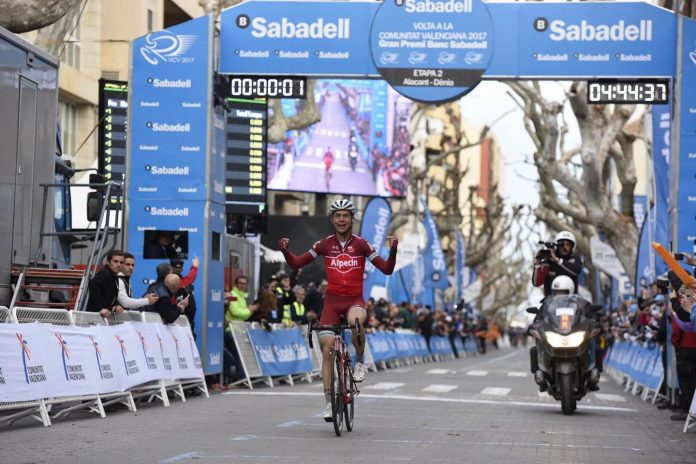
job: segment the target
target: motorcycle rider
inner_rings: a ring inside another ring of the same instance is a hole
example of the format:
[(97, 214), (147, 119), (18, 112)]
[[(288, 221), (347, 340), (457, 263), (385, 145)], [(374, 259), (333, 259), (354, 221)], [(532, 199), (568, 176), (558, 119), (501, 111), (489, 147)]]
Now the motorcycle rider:
[(576, 245), (575, 235), (568, 231), (561, 231), (556, 235), (553, 248), (549, 250), (549, 254), (545, 258), (543, 251), (536, 254), (535, 261), (535, 265), (532, 277), (534, 287), (544, 286), (544, 296), (551, 294), (551, 285), (555, 278), (559, 276), (567, 276), (571, 278), (574, 284), (575, 293), (578, 287), (578, 278), (583, 268), (583, 264), (581, 258), (573, 254), (574, 249)]

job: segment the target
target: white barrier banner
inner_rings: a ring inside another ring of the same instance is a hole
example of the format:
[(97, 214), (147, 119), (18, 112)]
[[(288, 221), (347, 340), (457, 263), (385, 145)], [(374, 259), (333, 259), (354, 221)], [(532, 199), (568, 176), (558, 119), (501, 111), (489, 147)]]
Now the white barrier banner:
[(132, 322), (132, 326), (138, 337), (143, 356), (145, 359), (144, 369), (157, 379), (167, 378), (170, 374), (171, 369), (165, 369), (162, 354), (160, 338), (158, 329), (158, 325), (150, 323), (138, 322)]
[(117, 392), (154, 380), (203, 378), (200, 356), (189, 327), (180, 326), (168, 326), (152, 323), (128, 322), (115, 326), (99, 326), (81, 327), (34, 323), (20, 324), (0, 324), (0, 403), (8, 403), (60, 397)]
[(181, 326), (167, 326), (175, 340), (177, 347), (177, 353), (179, 372), (178, 378), (184, 379), (195, 378), (203, 378), (201, 359), (196, 344), (193, 338), (189, 327)]
[(50, 361), (46, 346), (42, 341), (42, 332), (39, 323), (29, 324), (0, 324), (0, 402), (30, 401), (45, 398), (46, 386), (49, 379), (46, 374), (46, 367)]
[(121, 362), (115, 362), (113, 367), (121, 381), (121, 389), (125, 390), (134, 386), (154, 380), (158, 380), (160, 377), (154, 373), (148, 371), (145, 356), (143, 352), (141, 341), (131, 321), (116, 326), (102, 327), (107, 331), (112, 331), (113, 336), (111, 342), (113, 351), (120, 354)]
[(113, 349), (114, 334), (108, 327), (102, 326), (93, 326), (85, 328), (92, 351), (92, 355), (97, 366), (97, 372), (99, 375), (95, 377), (95, 392), (102, 394), (122, 391), (120, 378), (116, 370), (117, 363), (122, 362), (120, 356), (120, 351)]
[[(48, 362), (45, 368), (49, 389), (46, 394), (51, 397), (63, 397), (79, 395), (94, 395), (101, 389), (100, 380), (103, 376), (101, 372), (101, 362), (98, 362), (95, 345), (90, 337), (94, 332), (91, 328), (85, 327), (61, 326), (43, 324), (40, 328), (42, 335), (40, 343), (46, 345), (45, 349), (49, 356)], [(110, 382), (110, 391), (118, 391), (118, 382)]]
[(163, 378), (170, 380), (180, 378), (179, 373), (177, 349), (178, 340), (173, 336), (169, 326), (157, 324), (157, 336), (159, 347), (159, 351), (164, 371)]

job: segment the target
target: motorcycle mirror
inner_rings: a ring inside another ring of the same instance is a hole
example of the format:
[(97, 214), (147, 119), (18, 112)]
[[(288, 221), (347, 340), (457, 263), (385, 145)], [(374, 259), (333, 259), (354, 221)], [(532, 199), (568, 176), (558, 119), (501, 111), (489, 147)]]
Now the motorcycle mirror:
[(538, 308), (534, 307), (528, 307), (526, 310), (527, 313), (534, 314), (538, 314)]

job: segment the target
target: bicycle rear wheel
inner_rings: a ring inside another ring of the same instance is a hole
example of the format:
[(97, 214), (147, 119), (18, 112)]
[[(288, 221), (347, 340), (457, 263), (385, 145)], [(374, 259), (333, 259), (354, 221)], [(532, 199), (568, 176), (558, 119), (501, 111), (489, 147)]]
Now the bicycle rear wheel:
[(351, 362), (350, 357), (346, 356), (344, 370), (344, 384), (347, 391), (347, 402), (344, 406), (344, 410), (346, 429), (349, 433), (353, 430), (354, 410), (355, 399), (354, 397), (355, 385), (350, 364)]
[(334, 430), (337, 436), (341, 436), (343, 425), (344, 407), (343, 394), (341, 382), (342, 370), (341, 360), (338, 352), (334, 348), (331, 351), (331, 363), (332, 367), (331, 374), (331, 385), (330, 390), (333, 421)]

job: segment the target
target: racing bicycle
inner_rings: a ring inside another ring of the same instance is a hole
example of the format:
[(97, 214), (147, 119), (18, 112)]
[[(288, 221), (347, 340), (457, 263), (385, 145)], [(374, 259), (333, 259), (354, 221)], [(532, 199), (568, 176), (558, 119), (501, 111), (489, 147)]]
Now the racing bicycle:
[(361, 344), (360, 322), (357, 317), (353, 325), (347, 323), (345, 317), (341, 317), (339, 325), (315, 325), (310, 321), (308, 333), (309, 348), (313, 348), (313, 342), (312, 331), (330, 331), (334, 333), (333, 345), (330, 350), (331, 368), (331, 377), (330, 390), (333, 424), (336, 435), (341, 436), (345, 417), (345, 425), (348, 432), (352, 431), (354, 423), (354, 410), (355, 398), (359, 393), (353, 375), (353, 368), (349, 352), (346, 347), (345, 333), (347, 329), (355, 329), (357, 336), (357, 343)]

